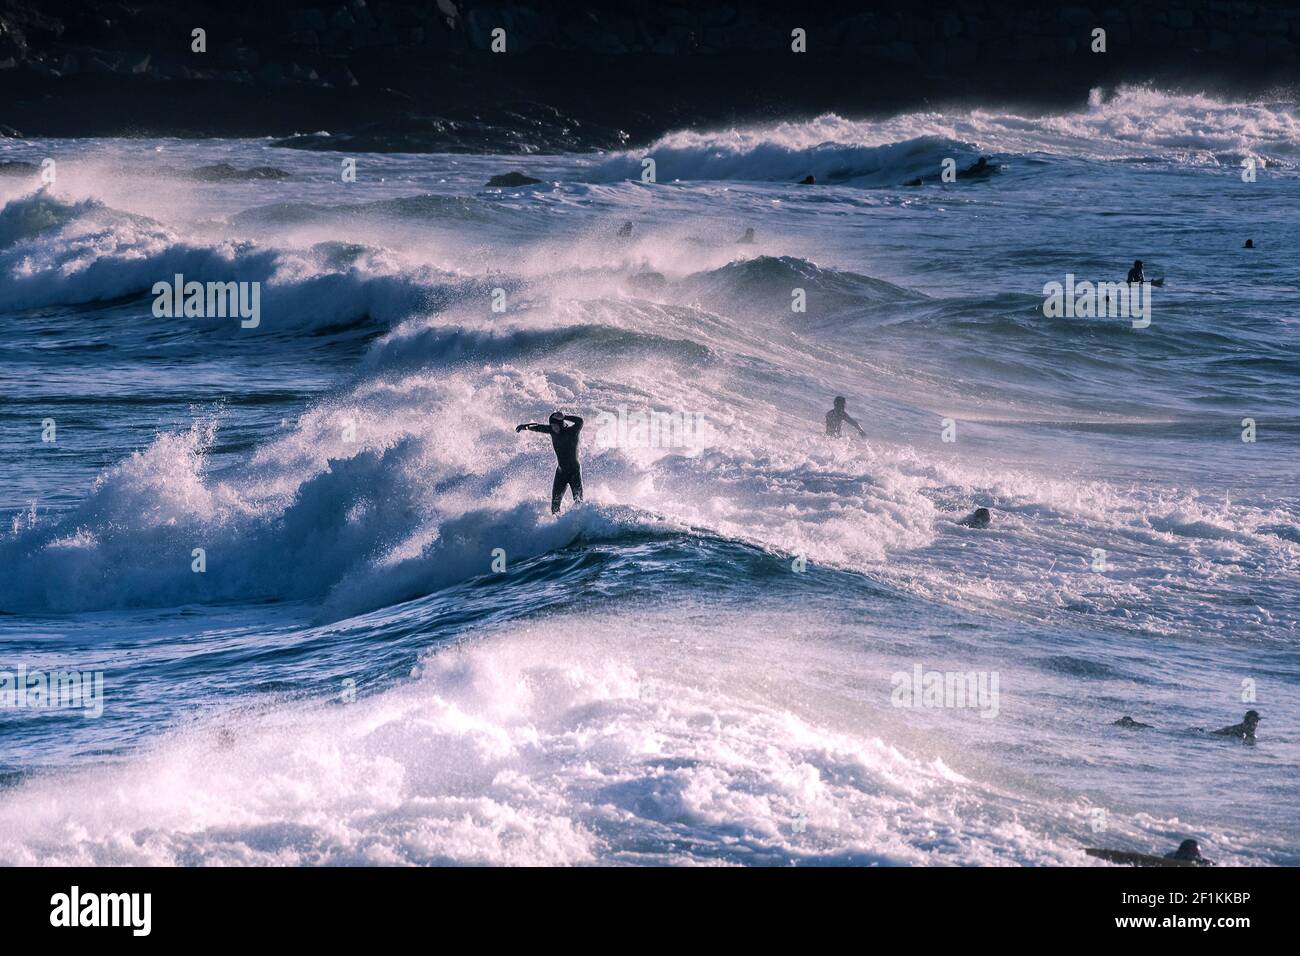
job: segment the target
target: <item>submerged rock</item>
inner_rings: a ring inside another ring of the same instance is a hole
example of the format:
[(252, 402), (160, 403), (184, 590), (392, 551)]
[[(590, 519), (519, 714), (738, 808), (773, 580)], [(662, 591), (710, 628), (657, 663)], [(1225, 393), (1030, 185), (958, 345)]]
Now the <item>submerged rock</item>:
[(543, 181), (518, 172), (511, 172), (491, 177), (486, 186), (491, 187), (515, 187), (539, 184)]
[(269, 166), (259, 166), (246, 169), (240, 169), (224, 162), (196, 168), (189, 174), (191, 178), (209, 182), (221, 182), (255, 180), (279, 180), (289, 178), (290, 174), (283, 170)]

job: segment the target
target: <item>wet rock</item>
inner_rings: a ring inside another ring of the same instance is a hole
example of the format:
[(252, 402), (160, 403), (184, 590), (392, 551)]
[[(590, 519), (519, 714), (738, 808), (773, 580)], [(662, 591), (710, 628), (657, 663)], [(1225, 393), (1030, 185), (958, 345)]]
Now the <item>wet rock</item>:
[(486, 185), (490, 187), (518, 187), (539, 184), (544, 181), (527, 176), (521, 172), (513, 171), (509, 173), (496, 175), (490, 178)]
[(280, 180), (289, 178), (290, 174), (283, 170), (269, 166), (259, 166), (246, 169), (239, 169), (228, 163), (223, 162), (196, 168), (189, 173), (190, 178), (207, 182), (223, 182), (269, 180)]

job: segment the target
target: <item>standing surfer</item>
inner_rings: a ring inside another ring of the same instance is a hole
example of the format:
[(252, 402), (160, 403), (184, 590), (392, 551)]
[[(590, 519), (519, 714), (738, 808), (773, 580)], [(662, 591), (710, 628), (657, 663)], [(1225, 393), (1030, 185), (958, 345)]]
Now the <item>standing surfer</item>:
[(558, 515), (566, 488), (572, 490), (574, 502), (581, 502), (583, 497), (580, 466), (577, 455), (577, 448), (583, 421), (581, 417), (563, 414), (558, 411), (551, 413), (547, 424), (531, 423), (519, 424), (516, 429), (517, 433), (526, 430), (550, 434), (557, 461), (557, 466), (552, 487), (552, 513)]

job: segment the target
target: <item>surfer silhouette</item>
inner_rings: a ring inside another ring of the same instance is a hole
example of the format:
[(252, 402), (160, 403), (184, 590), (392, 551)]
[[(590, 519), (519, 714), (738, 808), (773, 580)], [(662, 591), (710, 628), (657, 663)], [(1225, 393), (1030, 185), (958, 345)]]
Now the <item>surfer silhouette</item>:
[(988, 508), (983, 507), (979, 507), (969, 515), (957, 522), (963, 526), (978, 529), (987, 528), (991, 521), (991, 513)]
[(1257, 711), (1252, 709), (1246, 713), (1241, 723), (1210, 732), (1215, 735), (1235, 737), (1248, 740), (1254, 740), (1256, 735), (1256, 728), (1261, 718)]
[(1145, 282), (1144, 269), (1142, 260), (1135, 260), (1133, 267), (1129, 271), (1127, 278), (1127, 283), (1140, 283)]
[(845, 397), (839, 396), (834, 399), (834, 408), (827, 412), (825, 418), (825, 432), (827, 436), (836, 437), (841, 437), (842, 424), (846, 423), (852, 426), (860, 436), (866, 437), (859, 424), (845, 411), (846, 401)]
[(1176, 850), (1165, 855), (1165, 859), (1193, 862), (1199, 865), (1208, 866), (1214, 866), (1213, 862), (1203, 857), (1196, 839), (1185, 839)]
[(566, 489), (571, 490), (575, 503), (583, 500), (580, 464), (576, 455), (583, 419), (573, 415), (565, 415), (557, 411), (550, 414), (547, 424), (531, 423), (520, 424), (516, 428), (517, 433), (526, 430), (550, 434), (557, 461), (557, 465), (552, 488), (552, 514), (558, 514)]

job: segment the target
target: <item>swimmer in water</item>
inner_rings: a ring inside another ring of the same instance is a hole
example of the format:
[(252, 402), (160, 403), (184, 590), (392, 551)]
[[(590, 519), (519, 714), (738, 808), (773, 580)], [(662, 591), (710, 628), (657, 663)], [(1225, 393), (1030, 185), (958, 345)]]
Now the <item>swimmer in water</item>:
[(1256, 728), (1261, 718), (1257, 711), (1253, 710), (1247, 711), (1241, 723), (1213, 731), (1213, 735), (1236, 737), (1241, 739), (1254, 740), (1256, 735)]
[(961, 519), (957, 524), (967, 527), (979, 529), (987, 528), (991, 521), (991, 514), (988, 508), (980, 507), (965, 518)]
[(836, 437), (841, 437), (841, 430), (844, 423), (848, 424), (858, 432), (859, 436), (865, 437), (865, 434), (859, 425), (846, 411), (846, 399), (841, 396), (834, 398), (833, 409), (827, 412), (825, 418), (825, 432), (827, 436)]
[(1177, 849), (1165, 855), (1165, 859), (1187, 861), (1196, 863), (1203, 866), (1214, 866), (1213, 862), (1204, 858), (1201, 854), (1197, 841), (1193, 839), (1185, 839)]

